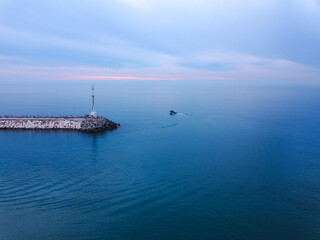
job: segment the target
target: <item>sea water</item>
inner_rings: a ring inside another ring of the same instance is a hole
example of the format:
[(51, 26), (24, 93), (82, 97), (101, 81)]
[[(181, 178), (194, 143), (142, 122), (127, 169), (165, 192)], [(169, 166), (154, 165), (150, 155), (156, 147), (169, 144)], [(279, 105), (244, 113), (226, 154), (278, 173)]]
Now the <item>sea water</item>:
[[(96, 112), (122, 125), (118, 130), (98, 134), (64, 131), (0, 130), (0, 239), (197, 239), (298, 239), (305, 240), (320, 239), (320, 85), (277, 84), (265, 82), (213, 81), (132, 81), (96, 81)], [(18, 82), (0, 82), (0, 115), (82, 115), (91, 113), (90, 81), (56, 81)], [(172, 116), (168, 113), (172, 109), (179, 113)]]

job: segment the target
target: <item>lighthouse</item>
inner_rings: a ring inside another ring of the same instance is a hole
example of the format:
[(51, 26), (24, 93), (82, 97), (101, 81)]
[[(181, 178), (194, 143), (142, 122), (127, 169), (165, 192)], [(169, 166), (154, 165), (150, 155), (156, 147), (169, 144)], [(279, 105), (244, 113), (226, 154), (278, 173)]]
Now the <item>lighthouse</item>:
[(92, 109), (91, 116), (95, 118), (97, 117), (97, 112), (95, 110), (95, 102), (94, 97), (95, 99), (94, 88), (94, 83), (92, 83), (91, 93), (92, 101)]

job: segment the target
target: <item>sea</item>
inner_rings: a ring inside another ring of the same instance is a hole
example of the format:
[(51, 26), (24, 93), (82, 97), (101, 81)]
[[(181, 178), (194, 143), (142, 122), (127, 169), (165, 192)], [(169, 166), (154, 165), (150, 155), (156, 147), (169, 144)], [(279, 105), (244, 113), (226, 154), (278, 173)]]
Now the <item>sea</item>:
[[(0, 130), (0, 239), (81, 239), (140, 240), (144, 239), (179, 240), (285, 240), (320, 240), (320, 85), (301, 83), (294, 84), (265, 81), (212, 80), (208, 81), (95, 81), (96, 112), (122, 125), (118, 130), (93, 134), (74, 131), (14, 130)], [(0, 81), (0, 115), (82, 115), (91, 113), (91, 81)], [(176, 111), (177, 115), (169, 115), (170, 110)]]

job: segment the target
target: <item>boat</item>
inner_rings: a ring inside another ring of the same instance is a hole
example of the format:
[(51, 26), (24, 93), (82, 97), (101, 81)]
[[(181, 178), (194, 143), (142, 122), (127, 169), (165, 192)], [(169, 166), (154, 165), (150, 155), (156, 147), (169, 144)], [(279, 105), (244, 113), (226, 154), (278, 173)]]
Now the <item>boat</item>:
[(170, 110), (170, 115), (174, 115), (178, 113), (177, 112), (173, 110)]

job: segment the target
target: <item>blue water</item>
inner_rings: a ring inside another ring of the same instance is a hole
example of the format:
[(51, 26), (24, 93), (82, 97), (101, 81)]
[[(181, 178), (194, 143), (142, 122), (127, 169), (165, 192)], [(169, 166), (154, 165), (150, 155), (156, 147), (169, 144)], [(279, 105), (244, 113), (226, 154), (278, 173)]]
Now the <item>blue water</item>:
[[(97, 134), (90, 134), (68, 131), (0, 131), (0, 239), (184, 239), (273, 239), (305, 240), (320, 239), (320, 86), (277, 84), (265, 82), (207, 81), (163, 82), (108, 82), (96, 82), (96, 109), (98, 113), (122, 124), (117, 131)], [(90, 82), (1, 82), (0, 95), (0, 114), (45, 115), (90, 114)], [(172, 108), (180, 113), (175, 116), (168, 115)]]

